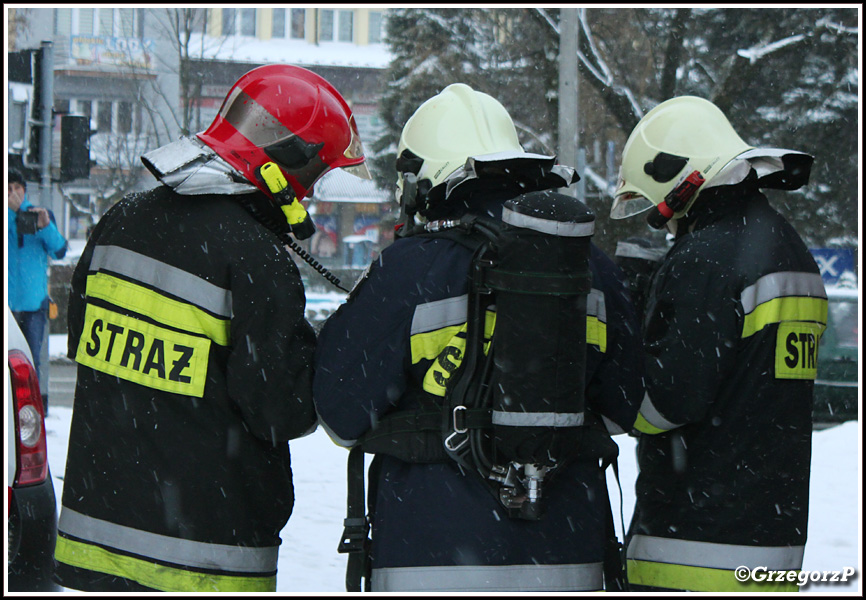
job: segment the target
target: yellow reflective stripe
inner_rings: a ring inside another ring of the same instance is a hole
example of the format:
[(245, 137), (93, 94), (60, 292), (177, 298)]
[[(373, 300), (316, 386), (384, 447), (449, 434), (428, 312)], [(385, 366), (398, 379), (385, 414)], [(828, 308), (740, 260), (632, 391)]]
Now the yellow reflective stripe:
[(462, 362), (466, 345), (465, 330), (465, 324), (458, 334), (452, 337), (448, 344), (438, 355), (426, 373), (422, 385), (422, 390), (437, 396), (444, 397), (446, 393), (446, 387), (451, 375), (455, 372)]
[(430, 360), (435, 359), (457, 333), (466, 329), (466, 324), (447, 327), (434, 331), (412, 335), (410, 339), (411, 356), (412, 364), (416, 364), (422, 360)]
[(150, 289), (105, 273), (96, 273), (87, 277), (86, 296), (102, 299), (124, 308), (154, 319), (166, 325), (206, 336), (218, 344), (226, 347), (230, 342), (230, 320), (215, 317), (193, 305), (168, 298), (157, 292)]
[(635, 429), (643, 433), (654, 435), (656, 434), (663, 433), (668, 430), (661, 429), (649, 423), (644, 416), (640, 413), (638, 413), (634, 426)]
[[(421, 387), (429, 393), (439, 396), (444, 397), (449, 379), (463, 361), (466, 344), (465, 334), (468, 327), (465, 323), (458, 327), (454, 334), (436, 355), (435, 359), (426, 373)], [(491, 342), (491, 338), (495, 329), (496, 315), (495, 311), (488, 310), (485, 315), (485, 327), (484, 336), (485, 342), (482, 350), (485, 355), (488, 353)], [(455, 327), (449, 327), (439, 331), (455, 330)], [(412, 337), (424, 336), (429, 334), (418, 334)]]
[(606, 352), (607, 337), (606, 334), (606, 323), (593, 316), (587, 315), (586, 336), (587, 344), (597, 345), (602, 353)]
[(642, 400), (636, 420), (633, 427), (640, 432), (653, 435), (666, 432), (679, 427), (682, 425), (668, 420), (660, 413), (653, 403), (648, 391), (646, 391)]
[(759, 305), (751, 312), (745, 316), (743, 325), (742, 338), (747, 338), (769, 325), (789, 321), (815, 322), (826, 326), (827, 318), (828, 302), (826, 298), (810, 297), (784, 297), (770, 300)]
[(210, 339), (173, 331), (93, 305), (89, 303), (86, 308), (84, 326), (75, 357), (79, 364), (152, 388), (202, 398), (206, 380), (210, 346)]
[[(410, 348), (412, 364), (416, 364), (422, 360), (431, 360), (435, 358), (448, 346), (450, 342), (458, 333), (466, 331), (467, 327), (465, 322), (460, 324), (448, 326), (437, 330), (414, 334), (410, 338)], [(484, 336), (487, 341), (492, 337), (495, 328), (496, 312), (488, 309), (485, 316), (485, 326)]]
[[(794, 582), (757, 581), (749, 580), (745, 582), (738, 582), (733, 570), (710, 568), (628, 559), (627, 564), (627, 578), (630, 584), (697, 592), (794, 592), (799, 590), (795, 576)], [(799, 573), (799, 569), (792, 572)]]
[(58, 536), (55, 548), (55, 557), (57, 561), (73, 566), (128, 579), (161, 591), (194, 592), (276, 592), (276, 575), (266, 576), (242, 576), (222, 575), (193, 572), (111, 552), (104, 548)]

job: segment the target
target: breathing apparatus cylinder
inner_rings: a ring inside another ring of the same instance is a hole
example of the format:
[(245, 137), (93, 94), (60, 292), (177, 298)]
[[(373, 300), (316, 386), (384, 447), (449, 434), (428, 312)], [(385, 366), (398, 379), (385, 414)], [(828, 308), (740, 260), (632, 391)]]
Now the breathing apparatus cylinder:
[(526, 471), (526, 479), (542, 479), (544, 473), (576, 455), (583, 423), (586, 351), (586, 304), (591, 285), (591, 273), (589, 269), (590, 239), (594, 230), (594, 213), (574, 197), (551, 191), (526, 193), (505, 203), (503, 213), (503, 230), (496, 243), (496, 266), (486, 274), (487, 286), (494, 290), (497, 316), (493, 340), (492, 419), (496, 464), (516, 463), (534, 466)]

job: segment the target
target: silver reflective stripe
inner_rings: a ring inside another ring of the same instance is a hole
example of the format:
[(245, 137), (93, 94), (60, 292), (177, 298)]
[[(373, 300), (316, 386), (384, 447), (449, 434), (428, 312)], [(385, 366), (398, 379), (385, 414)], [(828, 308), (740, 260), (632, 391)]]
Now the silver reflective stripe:
[(598, 289), (592, 288), (587, 298), (587, 316), (594, 316), (601, 322), (606, 323), (606, 309), (604, 293)]
[(640, 535), (635, 535), (630, 541), (627, 551), (628, 559), (701, 567), (733, 570), (740, 566), (754, 567), (762, 566), (770, 570), (792, 570), (801, 568), (804, 555), (804, 546), (748, 546), (673, 539)]
[(449, 326), (465, 323), (467, 319), (468, 295), (450, 298), (418, 305), (415, 310), (411, 327), (411, 335), (433, 331)]
[(103, 268), (152, 286), (205, 309), (221, 317), (232, 317), (232, 300), (231, 291), (219, 287), (185, 271), (139, 253), (121, 247), (109, 246), (95, 246), (89, 270), (96, 271)]
[(777, 298), (795, 296), (827, 298), (822, 278), (819, 274), (800, 272), (778, 272), (761, 277), (756, 283), (744, 289), (741, 293), (740, 299), (746, 314), (751, 313), (758, 306), (766, 302)]
[(492, 413), (492, 423), (495, 425), (514, 426), (533, 427), (564, 427), (581, 426), (584, 422), (584, 413), (522, 412), (507, 412), (494, 410)]
[(649, 396), (648, 392), (646, 392), (640, 407), (639, 412), (648, 423), (653, 426), (666, 431), (679, 427), (682, 424), (677, 424), (667, 420), (663, 417), (654, 406)]
[(373, 569), (371, 576), (371, 592), (409, 591), (430, 592), (459, 591), (463, 592), (552, 591), (601, 591), (603, 587), (602, 563), (551, 565), (457, 566), (411, 567)]
[(610, 435), (617, 435), (625, 433), (625, 430), (623, 429), (617, 424), (614, 421), (603, 415), (602, 416), (602, 420), (607, 430)]
[(507, 208), (503, 208), (502, 218), (503, 222), (515, 226), (529, 229), (548, 234), (565, 237), (588, 237), (593, 235), (594, 229), (594, 221), (581, 223), (573, 222), (565, 222), (543, 219), (519, 213)]
[(645, 259), (650, 261), (657, 262), (667, 253), (665, 248), (644, 247), (634, 243), (621, 241), (616, 244), (615, 256), (620, 257)]
[[(352, 448), (357, 442), (357, 440), (346, 440), (336, 435), (333, 431), (319, 416), (318, 419), (317, 425), (321, 425), (322, 427), (333, 442), (338, 445), (345, 448)], [(315, 427), (316, 425), (312, 426)], [(309, 432), (312, 433), (313, 431)]]
[(275, 571), (277, 567), (278, 546), (261, 548), (256, 548), (207, 543), (175, 538), (119, 525), (84, 515), (64, 506), (59, 519), (58, 530), (82, 540), (153, 559), (196, 568), (213, 569), (246, 573), (259, 573)]

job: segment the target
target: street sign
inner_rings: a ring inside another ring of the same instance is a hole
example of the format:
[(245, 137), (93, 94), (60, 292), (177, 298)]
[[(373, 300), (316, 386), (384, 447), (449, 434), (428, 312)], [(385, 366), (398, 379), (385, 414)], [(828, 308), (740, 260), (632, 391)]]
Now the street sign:
[(820, 271), (825, 284), (834, 284), (839, 283), (841, 275), (846, 272), (850, 272), (849, 277), (853, 277), (855, 272), (854, 257), (854, 250), (851, 248), (814, 248), (809, 250), (815, 259)]

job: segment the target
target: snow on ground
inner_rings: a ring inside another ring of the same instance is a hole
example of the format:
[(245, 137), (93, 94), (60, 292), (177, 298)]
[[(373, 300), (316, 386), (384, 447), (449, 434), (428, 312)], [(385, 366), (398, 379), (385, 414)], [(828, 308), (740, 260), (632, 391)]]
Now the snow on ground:
[[(333, 444), (322, 429), (311, 435), (291, 442), (296, 501), (294, 513), (283, 531), (278, 570), (277, 592), (303, 594), (316, 592), (332, 594), (343, 592), (346, 559), (336, 551), (341, 535), (346, 503), (346, 450)], [(803, 569), (814, 571), (840, 571), (846, 567), (861, 569), (862, 525), (860, 521), (861, 491), (861, 445), (859, 422), (851, 422), (814, 434), (809, 532)], [(49, 461), (56, 491), (59, 510), (72, 408), (53, 405), (47, 418)], [(618, 436), (621, 452), (619, 463), (623, 492), (623, 511), (627, 526), (634, 503), (633, 483), (636, 475), (633, 438)], [(802, 591), (826, 593), (860, 592), (863, 586), (859, 578), (845, 584), (809, 585)], [(615, 520), (619, 521), (619, 497), (613, 477), (609, 476)], [(621, 539), (620, 523), (616, 524)]]

